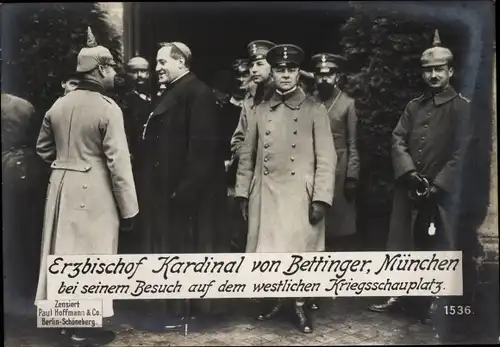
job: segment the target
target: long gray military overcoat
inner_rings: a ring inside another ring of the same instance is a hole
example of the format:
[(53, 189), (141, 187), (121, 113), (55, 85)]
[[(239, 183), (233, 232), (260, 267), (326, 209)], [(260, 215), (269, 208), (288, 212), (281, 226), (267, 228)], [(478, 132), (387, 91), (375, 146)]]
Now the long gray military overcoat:
[(344, 185), (347, 178), (359, 179), (360, 162), (357, 148), (356, 137), (357, 118), (355, 108), (355, 101), (341, 90), (336, 88), (331, 98), (323, 102), (328, 112), (337, 156), (337, 163), (335, 173), (335, 196), (332, 207), (328, 212), (326, 219), (326, 232), (328, 236), (342, 236), (351, 235), (356, 232), (356, 206), (354, 201), (349, 202), (345, 199), (344, 190)]
[[(138, 214), (138, 206), (122, 112), (113, 100), (103, 95), (104, 91), (99, 84), (86, 80), (81, 82), (78, 89), (57, 100), (44, 117), (37, 144), (37, 152), (42, 159), (51, 165), (52, 172), (47, 193), (42, 243), (40, 274), (36, 300), (45, 300), (47, 295), (46, 281), (47, 255), (54, 254), (69, 255), (116, 254), (117, 248), (120, 218), (129, 218)], [(103, 302), (103, 313), (105, 317), (113, 315), (112, 300)]]
[(435, 215), (438, 241), (437, 247), (444, 249), (455, 249), (457, 238), (455, 234), (456, 218), (459, 206), (457, 191), (461, 184), (461, 168), (463, 164), (464, 155), (470, 140), (472, 132), (469, 111), (469, 100), (460, 95), (451, 86), (442, 92), (434, 96), (426, 94), (409, 102), (393, 132), (392, 158), (396, 181), (388, 241), (388, 249), (396, 251), (410, 250), (414, 249), (414, 226), (418, 212), (408, 195), (408, 191), (399, 179), (414, 169), (430, 181), (441, 188), (443, 192), (437, 204), (438, 211)]
[(283, 97), (275, 93), (270, 99), (256, 106), (254, 117), (247, 117), (248, 125), (244, 141), (239, 153), (239, 161), (235, 196), (249, 199), (248, 234), (246, 252), (308, 252), (323, 251), (325, 247), (325, 237), (324, 220), (313, 226), (309, 220), (309, 209), (313, 201), (319, 201), (331, 205), (334, 193), (336, 155), (327, 112), (323, 106), (298, 88), (283, 102)]

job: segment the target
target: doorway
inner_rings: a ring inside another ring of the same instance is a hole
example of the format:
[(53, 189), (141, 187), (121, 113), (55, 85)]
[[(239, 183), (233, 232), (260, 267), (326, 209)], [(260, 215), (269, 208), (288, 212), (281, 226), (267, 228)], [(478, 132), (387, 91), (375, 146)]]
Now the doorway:
[(310, 69), (310, 58), (313, 54), (325, 51), (334, 53), (339, 51), (339, 30), (351, 13), (347, 3), (329, 3), (329, 8), (336, 9), (327, 11), (319, 8), (315, 10), (313, 6), (299, 8), (293, 3), (236, 3), (228, 2), (206, 3), (179, 3), (137, 3), (140, 23), (139, 32), (136, 36), (140, 41), (136, 43), (140, 53), (148, 59), (154, 70), (158, 43), (168, 41), (181, 41), (189, 46), (193, 53), (192, 70), (203, 82), (209, 83), (217, 71), (229, 68), (233, 60), (247, 57), (246, 47), (249, 42), (259, 39), (269, 40), (278, 44), (283, 43), (295, 44), (302, 48), (306, 56), (303, 67), (306, 70)]

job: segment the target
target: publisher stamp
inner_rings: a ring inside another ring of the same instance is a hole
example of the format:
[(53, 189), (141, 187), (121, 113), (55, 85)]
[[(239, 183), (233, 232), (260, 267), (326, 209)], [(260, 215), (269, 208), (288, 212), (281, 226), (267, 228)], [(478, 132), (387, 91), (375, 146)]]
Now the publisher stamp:
[(37, 303), (37, 328), (93, 328), (102, 327), (102, 300), (44, 300)]

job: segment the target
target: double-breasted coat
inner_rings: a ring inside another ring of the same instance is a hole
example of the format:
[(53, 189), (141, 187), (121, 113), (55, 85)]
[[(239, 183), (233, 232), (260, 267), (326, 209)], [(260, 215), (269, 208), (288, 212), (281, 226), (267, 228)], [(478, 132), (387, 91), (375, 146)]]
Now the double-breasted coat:
[(413, 202), (408, 195), (408, 190), (402, 182), (401, 178), (409, 172), (415, 170), (441, 189), (442, 193), (437, 202), (437, 206), (434, 216), (436, 224), (435, 247), (443, 249), (454, 249), (457, 245), (455, 232), (456, 218), (459, 207), (458, 195), (461, 184), (461, 173), (465, 152), (470, 142), (472, 131), (472, 123), (469, 113), (470, 101), (459, 94), (451, 86), (437, 95), (425, 94), (409, 102), (392, 134), (392, 159), (396, 181), (388, 241), (388, 249), (396, 251), (411, 250), (415, 248), (414, 240), (420, 236), (414, 234), (418, 211)]
[(336, 87), (331, 97), (323, 103), (328, 112), (337, 158), (337, 162), (335, 172), (335, 191), (333, 204), (326, 217), (326, 234), (329, 236), (340, 236), (351, 235), (356, 232), (356, 206), (354, 201), (350, 202), (347, 201), (344, 194), (344, 185), (347, 179), (359, 180), (360, 162), (357, 147), (356, 131), (357, 121), (354, 98), (353, 99)]
[(309, 218), (309, 209), (313, 201), (321, 201), (331, 206), (334, 193), (334, 188), (336, 157), (329, 119), (325, 108), (311, 97), (306, 96), (302, 89), (298, 88), (284, 97), (275, 92), (269, 101), (265, 101), (256, 106), (254, 116), (247, 118), (248, 124), (244, 142), (239, 151), (239, 162), (235, 197), (249, 198), (247, 252), (306, 252), (323, 251), (325, 247), (324, 219), (315, 225), (311, 225)]
[(48, 179), (48, 172), (42, 160), (37, 156), (35, 148), (36, 139), (41, 122), (32, 104), (17, 96), (1, 93), (2, 184), (3, 244), (4, 295), (5, 311), (21, 313), (20, 308), (15, 305), (23, 300), (27, 307), (32, 308), (32, 301), (35, 294), (36, 280), (39, 264), (39, 255), (45, 196), (45, 190)]
[[(71, 255), (82, 254), (116, 254), (118, 241), (120, 218), (132, 218), (138, 213), (138, 204), (125, 131), (122, 112), (113, 100), (103, 95), (104, 89), (96, 82), (84, 79), (76, 90), (57, 100), (45, 116), (40, 131), (37, 144), (37, 153), (43, 160), (51, 165), (52, 171), (47, 193), (42, 243), (41, 262), (37, 295), (36, 300), (46, 300), (47, 282), (46, 272), (47, 264), (47, 256), (51, 254)], [(112, 301), (105, 300), (103, 304), (103, 313), (104, 317), (113, 315)]]
[[(226, 183), (222, 137), (222, 119), (213, 91), (191, 72), (169, 85), (150, 115), (143, 133), (143, 143), (140, 147), (142, 151), (140, 156), (141, 174), (139, 181), (142, 233), (144, 234), (143, 251), (147, 253), (194, 253), (229, 252), (230, 240), (223, 222), (226, 197)], [(182, 307), (175, 299), (170, 303), (164, 307), (176, 313), (182, 313)], [(200, 309), (209, 310), (208, 305)]]

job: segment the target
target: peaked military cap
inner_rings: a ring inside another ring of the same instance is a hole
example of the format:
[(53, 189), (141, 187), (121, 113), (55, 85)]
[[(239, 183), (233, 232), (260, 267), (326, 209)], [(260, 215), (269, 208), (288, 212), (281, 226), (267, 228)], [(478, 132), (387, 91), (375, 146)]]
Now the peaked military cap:
[(149, 69), (149, 65), (148, 61), (144, 58), (139, 56), (135, 56), (128, 61), (127, 66), (130, 69), (142, 69), (146, 70)]
[(262, 40), (257, 40), (250, 42), (247, 47), (250, 62), (261, 59), (265, 59), (269, 50), (275, 46), (276, 46), (276, 44), (270, 41)]
[(340, 69), (343, 63), (347, 62), (347, 59), (339, 55), (328, 53), (320, 53), (315, 55), (311, 58), (314, 65), (314, 73), (331, 73), (336, 71)]
[(99, 65), (108, 65), (115, 66), (116, 64), (110, 51), (105, 47), (98, 45), (96, 40), (92, 32), (90, 27), (88, 27), (87, 32), (87, 47), (81, 49), (77, 57), (77, 71), (82, 73), (90, 71), (97, 67)]
[(239, 75), (244, 73), (248, 73), (249, 71), (249, 63), (248, 59), (236, 59), (232, 64), (232, 68), (235, 73)]
[(447, 64), (451, 62), (453, 58), (452, 52), (447, 48), (441, 46), (441, 42), (438, 30), (435, 30), (434, 38), (433, 42), (432, 47), (424, 51), (421, 57), (421, 63), (422, 67), (426, 67), (439, 66)]
[(275, 66), (293, 65), (300, 66), (304, 58), (304, 54), (303, 50), (299, 47), (295, 45), (289, 44), (280, 44), (271, 49), (268, 53), (267, 58), (268, 63), (272, 66), (277, 67)]

